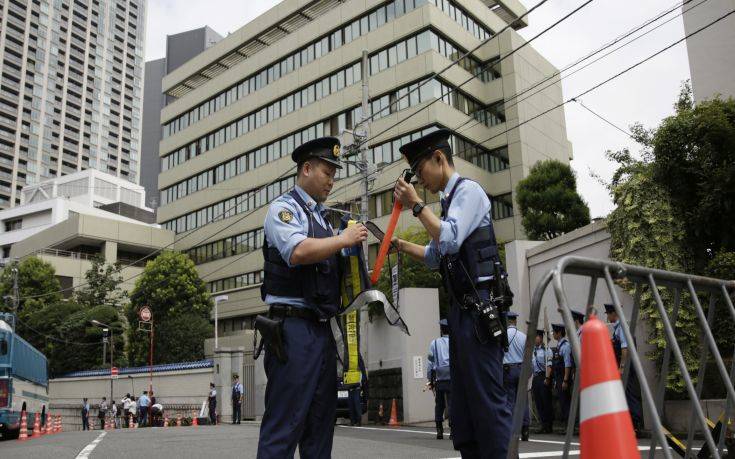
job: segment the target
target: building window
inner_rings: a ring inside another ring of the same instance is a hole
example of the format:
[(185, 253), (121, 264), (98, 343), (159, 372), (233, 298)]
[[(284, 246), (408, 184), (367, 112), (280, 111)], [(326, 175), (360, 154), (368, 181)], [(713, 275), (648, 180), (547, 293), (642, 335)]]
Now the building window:
[(22, 219), (15, 219), (11, 220), (5, 221), (5, 231), (8, 232), (12, 231), (19, 230), (22, 228)]

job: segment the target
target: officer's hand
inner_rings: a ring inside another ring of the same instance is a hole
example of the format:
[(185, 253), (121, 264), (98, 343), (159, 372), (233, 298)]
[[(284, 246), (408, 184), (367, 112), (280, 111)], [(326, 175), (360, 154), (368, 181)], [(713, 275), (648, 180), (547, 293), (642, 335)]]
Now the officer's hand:
[(366, 227), (361, 223), (357, 223), (357, 224), (349, 226), (341, 232), (340, 236), (342, 239), (345, 247), (352, 247), (366, 240), (368, 236), (368, 231)]
[(551, 385), (551, 379), (549, 378), (545, 378), (544, 383), (547, 387), (550, 387)]
[(394, 197), (395, 201), (400, 201), (404, 207), (409, 209), (413, 207), (420, 200), (414, 187), (412, 184), (408, 183), (401, 177), (398, 180), (394, 189)]
[(393, 237), (391, 242), (398, 252), (401, 252), (402, 250), (402, 245), (401, 245), (403, 241), (400, 239), (396, 237)]
[(563, 391), (567, 391), (569, 387), (568, 383), (565, 380), (562, 384), (562, 389)]

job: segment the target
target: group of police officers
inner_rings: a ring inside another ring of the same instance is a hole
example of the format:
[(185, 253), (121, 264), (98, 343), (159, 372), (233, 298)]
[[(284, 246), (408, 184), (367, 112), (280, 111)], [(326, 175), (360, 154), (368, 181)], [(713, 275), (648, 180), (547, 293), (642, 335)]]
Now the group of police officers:
[[(270, 310), (255, 322), (265, 339), (266, 394), (258, 447), (258, 458), (293, 458), (297, 446), (301, 457), (322, 458), (331, 457), (336, 407), (337, 355), (330, 320), (341, 312), (340, 257), (344, 250), (361, 244), (369, 235), (363, 224), (350, 225), (336, 235), (326, 215), (325, 202), (334, 185), (336, 170), (341, 168), (339, 139), (325, 136), (305, 143), (294, 150), (291, 157), (297, 165), (296, 186), (270, 204), (264, 225), (264, 278), (261, 293)], [(419, 184), (432, 193), (441, 193), (441, 218), (426, 208), (411, 182), (399, 177), (394, 188), (394, 199), (408, 209), (432, 238), (426, 247), (396, 238), (393, 242), (399, 251), (435, 269), (440, 269), (445, 288), (450, 292), (451, 304), (446, 322), (442, 323), (443, 338), (433, 342), (430, 352), (430, 385), (436, 396), (437, 438), (443, 438), (443, 413), (447, 407), (453, 444), (464, 458), (505, 458), (511, 434), (511, 418), (526, 336), (515, 327), (516, 314), (509, 311), (507, 340), (496, 337), (485, 316), (495, 284), (505, 275), (498, 272), (499, 258), (487, 194), (478, 183), (462, 177), (455, 171), (448, 130), (438, 129), (399, 148)], [(558, 348), (550, 367), (540, 343), (534, 351), (534, 392), (548, 394), (552, 374), (559, 393), (568, 398), (572, 376), (571, 348), (563, 336), (564, 327), (554, 327)], [(540, 395), (536, 399), (549, 415), (550, 405)], [(528, 413), (524, 420), (523, 439), (528, 437)], [(542, 415), (545, 429), (550, 427), (550, 417)], [(545, 377), (539, 387), (537, 370)], [(619, 348), (624, 349), (624, 340), (619, 339)]]

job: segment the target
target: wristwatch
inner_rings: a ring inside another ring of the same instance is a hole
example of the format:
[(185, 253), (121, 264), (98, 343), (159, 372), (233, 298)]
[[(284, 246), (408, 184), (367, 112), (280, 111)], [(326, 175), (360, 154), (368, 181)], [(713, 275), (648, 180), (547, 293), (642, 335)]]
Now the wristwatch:
[(413, 215), (414, 217), (418, 217), (420, 213), (421, 213), (425, 206), (425, 204), (421, 202), (417, 202), (413, 207), (412, 209)]

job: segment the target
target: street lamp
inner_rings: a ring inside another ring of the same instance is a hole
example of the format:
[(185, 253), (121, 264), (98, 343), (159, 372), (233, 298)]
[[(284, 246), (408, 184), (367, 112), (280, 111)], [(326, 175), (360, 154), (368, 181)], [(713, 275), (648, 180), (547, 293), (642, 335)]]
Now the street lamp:
[(215, 337), (214, 350), (218, 349), (218, 303), (222, 301), (226, 301), (230, 298), (226, 295), (221, 295), (216, 297), (215, 298), (214, 311), (215, 333)]
[[(111, 351), (110, 356), (110, 403), (114, 403), (113, 394), (113, 380), (112, 373), (114, 354), (114, 349), (113, 328), (112, 326), (105, 324), (97, 320), (91, 320), (90, 322), (94, 325), (99, 327), (103, 327), (103, 346), (106, 341), (107, 337), (106, 334), (109, 330), (110, 336), (110, 347)], [(103, 347), (103, 365), (105, 360), (104, 358), (106, 352)]]

